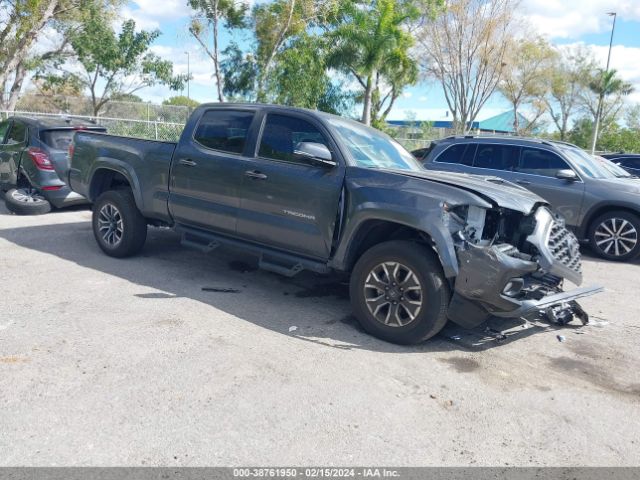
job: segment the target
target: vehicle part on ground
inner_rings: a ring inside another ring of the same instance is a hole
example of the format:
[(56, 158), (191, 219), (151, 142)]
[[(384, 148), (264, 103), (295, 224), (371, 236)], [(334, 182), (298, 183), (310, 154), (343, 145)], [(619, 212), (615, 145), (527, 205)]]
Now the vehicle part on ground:
[(356, 317), (364, 329), (375, 336), (394, 343), (403, 344), (417, 343), (436, 335), (444, 326), (447, 320), (446, 310), (450, 297), (450, 290), (440, 264), (430, 248), (415, 242), (403, 241), (390, 241), (375, 246), (367, 251), (358, 261), (351, 275), (350, 288), (351, 303)]
[(35, 189), (31, 187), (24, 187), (22, 188), (12, 189), (6, 192), (5, 197), (5, 203), (8, 210), (18, 215), (40, 215), (45, 214), (51, 211), (51, 204)]
[(92, 223), (94, 235), (99, 246), (107, 255), (120, 258), (134, 255), (142, 249), (146, 240), (147, 230), (147, 222), (136, 207), (132, 192), (127, 190), (114, 190), (103, 193), (97, 200), (93, 208)]
[(617, 261), (627, 261), (636, 258), (640, 253), (640, 217), (629, 212), (625, 211), (611, 211), (603, 214), (594, 219), (589, 230), (589, 235), (590, 245), (598, 255), (607, 259)]

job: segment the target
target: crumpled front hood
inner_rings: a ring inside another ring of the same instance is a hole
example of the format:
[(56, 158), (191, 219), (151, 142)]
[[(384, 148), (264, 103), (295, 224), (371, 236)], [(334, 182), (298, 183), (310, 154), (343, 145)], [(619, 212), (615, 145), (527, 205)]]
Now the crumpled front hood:
[(393, 173), (398, 173), (416, 178), (421, 178), (426, 180), (454, 186), (474, 193), (501, 207), (519, 211), (525, 214), (531, 213), (538, 204), (548, 204), (545, 200), (527, 189), (497, 177), (474, 175), (459, 173), (428, 170), (419, 172), (415, 171), (394, 170)]

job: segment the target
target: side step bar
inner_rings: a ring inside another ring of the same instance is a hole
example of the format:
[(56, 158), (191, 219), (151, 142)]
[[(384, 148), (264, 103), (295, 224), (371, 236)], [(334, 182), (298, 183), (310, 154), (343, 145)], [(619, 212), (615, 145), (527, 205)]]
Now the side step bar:
[(303, 270), (307, 270), (327, 275), (331, 270), (327, 264), (314, 260), (289, 254), (265, 247), (224, 236), (202, 231), (194, 228), (177, 225), (176, 230), (182, 235), (181, 245), (208, 253), (223, 245), (229, 247), (251, 252), (259, 257), (259, 268), (292, 278)]

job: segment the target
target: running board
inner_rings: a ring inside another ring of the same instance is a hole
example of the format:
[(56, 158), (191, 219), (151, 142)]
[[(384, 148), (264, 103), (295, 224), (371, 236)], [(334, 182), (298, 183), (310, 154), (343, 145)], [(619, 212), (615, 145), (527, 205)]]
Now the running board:
[(208, 253), (221, 246), (225, 246), (251, 252), (259, 257), (259, 268), (288, 277), (293, 277), (302, 271), (307, 270), (322, 274), (330, 273), (331, 269), (326, 263), (298, 256), (255, 244), (220, 235), (214, 234), (178, 224), (175, 229), (182, 235), (181, 244), (187, 247), (196, 249)]
[(304, 267), (301, 263), (297, 263), (290, 267), (276, 263), (272, 261), (266, 260), (264, 254), (261, 254), (259, 260), (259, 268), (268, 271), (282, 275), (289, 278), (293, 277), (302, 271)]

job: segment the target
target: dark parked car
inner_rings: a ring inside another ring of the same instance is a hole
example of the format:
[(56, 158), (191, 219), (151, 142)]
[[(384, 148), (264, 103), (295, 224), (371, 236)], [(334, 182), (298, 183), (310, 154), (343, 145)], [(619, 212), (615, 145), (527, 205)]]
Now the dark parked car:
[(587, 241), (598, 255), (606, 259), (624, 261), (636, 258), (640, 253), (640, 179), (635, 178), (624, 170), (611, 163), (606, 164), (576, 146), (565, 143), (528, 138), (506, 137), (458, 136), (447, 138), (433, 143), (426, 153), (422, 153), (421, 160), (426, 169), (471, 174), (492, 175), (525, 187), (547, 200), (565, 219), (567, 224), (582, 241)]
[(31, 215), (50, 212), (52, 205), (57, 208), (88, 202), (85, 198), (70, 190), (65, 183), (68, 167), (68, 150), (74, 132), (81, 129), (104, 132), (104, 128), (91, 123), (82, 122), (69, 118), (35, 118), (16, 116), (0, 122), (0, 189), (5, 192), (5, 202), (8, 209), (18, 214)]
[(640, 154), (616, 153), (610, 153), (606, 154), (602, 154), (601, 156), (609, 160), (615, 164), (622, 168), (631, 174), (640, 177)]
[(578, 241), (548, 208), (544, 200), (525, 189), (486, 178), (425, 171), (407, 151), (385, 134), (356, 122), (314, 111), (265, 105), (213, 104), (201, 106), (193, 112), (178, 143), (141, 140), (80, 131), (75, 134), (69, 181), (72, 188), (93, 202), (93, 230), (97, 243), (108, 256), (123, 257), (137, 253), (145, 243), (148, 224), (170, 226), (181, 232), (183, 244), (209, 252), (220, 245), (232, 245), (257, 254), (261, 268), (292, 276), (304, 269), (320, 273), (350, 272), (350, 296), (355, 315), (367, 331), (391, 342), (412, 343), (434, 336), (449, 319), (464, 326), (477, 326), (491, 315), (520, 318), (544, 312), (550, 320), (562, 323), (576, 315), (586, 323), (587, 317), (574, 299), (600, 291), (596, 286), (562, 292), (563, 277), (579, 285), (582, 279)]

